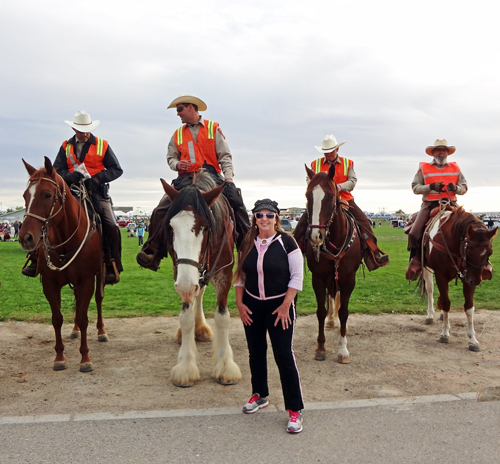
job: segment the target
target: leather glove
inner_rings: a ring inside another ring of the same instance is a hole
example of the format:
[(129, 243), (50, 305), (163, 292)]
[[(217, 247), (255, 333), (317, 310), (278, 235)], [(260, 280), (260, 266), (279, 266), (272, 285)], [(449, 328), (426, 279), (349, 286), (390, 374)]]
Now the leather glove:
[(69, 178), (70, 184), (74, 184), (79, 182), (84, 176), (81, 172), (77, 171), (73, 171), (75, 172), (70, 173)]
[(447, 190), (452, 192), (456, 192), (457, 190), (457, 186), (451, 182), (447, 184)]
[(99, 185), (99, 180), (95, 176), (89, 179), (86, 179), (84, 183), (86, 187), (88, 192), (91, 193), (97, 192), (100, 184)]
[(436, 183), (432, 183), (428, 186), (432, 189), (431, 190), (438, 192), (442, 192), (444, 188), (444, 186), (443, 182), (434, 182)]

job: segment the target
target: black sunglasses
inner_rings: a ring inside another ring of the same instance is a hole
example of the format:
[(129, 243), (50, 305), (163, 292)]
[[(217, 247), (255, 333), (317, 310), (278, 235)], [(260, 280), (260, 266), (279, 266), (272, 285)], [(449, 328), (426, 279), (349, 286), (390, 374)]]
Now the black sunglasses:
[(190, 105), (188, 104), (184, 104), (186, 105), (179, 106), (176, 108), (177, 112), (178, 113), (182, 112), (184, 108), (186, 108)]
[[(274, 218), (276, 213), (270, 212), (266, 213), (265, 212), (265, 216), (269, 219), (273, 219)], [(264, 213), (260, 212), (256, 212), (255, 215), (255, 216), (257, 219), (261, 219), (264, 217)]]

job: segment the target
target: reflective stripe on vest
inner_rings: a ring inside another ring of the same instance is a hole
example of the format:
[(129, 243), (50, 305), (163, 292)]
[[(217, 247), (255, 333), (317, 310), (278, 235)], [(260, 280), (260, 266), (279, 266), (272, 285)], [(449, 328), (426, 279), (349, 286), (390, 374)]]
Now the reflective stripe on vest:
[[(314, 170), (315, 174), (321, 172), (321, 168), (323, 164), (326, 164), (326, 158), (320, 158), (315, 161)], [(349, 159), (340, 157), (342, 161), (344, 170), (344, 175), (346, 176), (348, 175), (349, 167)]]
[(208, 135), (208, 139), (214, 139), (214, 122), (205, 120), (204, 122), (207, 124)]
[(176, 132), (176, 134), (177, 144), (181, 145), (183, 142), (183, 134), (182, 136), (183, 128), (185, 126), (181, 126)]
[[(461, 171), (457, 164), (453, 162), (448, 163), (445, 167), (441, 169), (434, 165), (429, 163), (422, 162), (420, 165), (425, 184), (429, 185), (436, 182), (442, 182), (446, 185), (451, 182), (456, 185)], [(455, 200), (456, 196), (455, 192), (447, 191), (441, 193), (432, 191), (426, 194), (427, 200), (432, 201), (448, 197), (453, 200)]]

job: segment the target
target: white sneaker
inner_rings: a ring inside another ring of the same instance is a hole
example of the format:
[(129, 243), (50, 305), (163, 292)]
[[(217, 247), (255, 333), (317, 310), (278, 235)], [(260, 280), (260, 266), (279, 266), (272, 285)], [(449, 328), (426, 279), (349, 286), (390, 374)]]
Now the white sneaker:
[(290, 433), (300, 433), (303, 429), (303, 420), (302, 415), (300, 411), (298, 412), (288, 410), (290, 417), (287, 426), (287, 432)]
[(257, 393), (251, 395), (251, 397), (248, 402), (244, 405), (243, 410), (244, 413), (250, 414), (258, 411), (259, 409), (267, 407), (269, 404), (267, 398), (263, 398)]

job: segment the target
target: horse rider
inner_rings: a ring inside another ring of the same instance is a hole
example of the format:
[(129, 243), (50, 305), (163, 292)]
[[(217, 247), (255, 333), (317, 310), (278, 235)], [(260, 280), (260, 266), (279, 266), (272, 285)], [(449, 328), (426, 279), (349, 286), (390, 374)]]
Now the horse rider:
[[(198, 171), (203, 168), (211, 175), (217, 185), (225, 184), (223, 194), (228, 200), (234, 212), (237, 234), (236, 243), (238, 250), (250, 226), (248, 214), (241, 195), (241, 191), (237, 189), (233, 181), (234, 172), (231, 153), (225, 138), (217, 122), (206, 120), (198, 112), (207, 110), (207, 105), (198, 97), (188, 94), (184, 94), (174, 99), (167, 108), (175, 108), (183, 124), (180, 128), (175, 131), (168, 145), (167, 162), (170, 168), (179, 173), (177, 178), (173, 180), (172, 185), (175, 189), (179, 190), (192, 184), (194, 175)], [(154, 271), (158, 270), (161, 259), (167, 255), (167, 241), (165, 223), (165, 218), (171, 203), (170, 198), (165, 194), (159, 204), (153, 211), (149, 228), (149, 236), (142, 249), (137, 256), (137, 261), (141, 266)]]
[[(364, 260), (369, 271), (372, 271), (389, 263), (389, 256), (380, 249), (377, 244), (377, 239), (372, 230), (370, 222), (361, 209), (357, 206), (351, 193), (357, 182), (352, 160), (338, 156), (339, 147), (343, 145), (345, 142), (338, 143), (334, 135), (327, 135), (322, 142), (322, 147), (315, 146), (316, 150), (325, 156), (315, 160), (311, 163), (311, 168), (315, 173), (324, 172), (329, 172), (330, 166), (335, 165), (335, 172), (334, 179), (340, 192), (340, 198), (349, 204), (349, 210), (354, 217), (360, 229), (361, 235), (362, 251)], [(308, 225), (308, 217), (306, 211), (301, 217), (295, 229), (294, 236), (301, 247)]]
[(456, 162), (448, 162), (448, 156), (453, 154), (457, 148), (449, 146), (446, 139), (437, 139), (433, 145), (426, 148), (426, 153), (433, 158), (429, 163), (422, 161), (412, 183), (412, 189), (415, 194), (422, 195), (422, 205), (408, 235), (408, 249), (410, 253), (410, 261), (406, 271), (406, 279), (412, 281), (418, 279), (422, 269), (421, 261), (422, 239), (426, 224), (430, 218), (432, 209), (440, 205), (440, 199), (449, 199), (451, 206), (457, 206), (456, 195), (464, 195), (468, 189), (466, 180)]
[[(92, 133), (100, 124), (99, 120), (92, 121), (91, 117), (86, 111), (82, 110), (76, 112), (72, 121), (65, 121), (74, 131), (75, 135), (62, 143), (53, 165), (58, 174), (63, 178), (68, 185), (78, 184), (83, 178), (89, 194), (93, 196), (101, 211), (99, 211), (102, 223), (102, 237), (106, 266), (106, 274), (105, 279), (108, 284), (116, 283), (119, 279), (112, 264), (114, 260), (118, 274), (123, 271), (121, 260), (121, 236), (112, 207), (112, 201), (109, 195), (109, 183), (122, 175), (123, 171), (113, 151), (106, 140), (95, 137)], [(36, 257), (32, 256), (32, 263), (23, 269), (22, 273), (30, 277), (38, 276)]]

